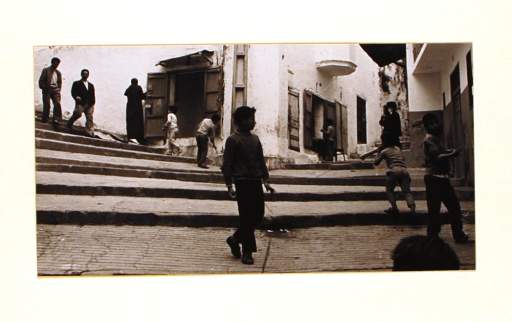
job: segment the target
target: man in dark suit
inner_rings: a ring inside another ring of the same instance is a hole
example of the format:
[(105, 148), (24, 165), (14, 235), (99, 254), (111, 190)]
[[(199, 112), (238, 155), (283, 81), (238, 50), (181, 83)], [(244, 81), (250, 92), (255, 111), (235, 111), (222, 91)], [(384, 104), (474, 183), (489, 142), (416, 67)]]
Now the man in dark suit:
[(62, 77), (60, 72), (57, 68), (60, 63), (60, 59), (56, 57), (51, 59), (51, 65), (43, 69), (39, 79), (39, 87), (42, 91), (43, 109), (42, 122), (48, 122), (51, 105), (51, 100), (53, 103), (53, 121), (54, 125), (58, 125), (62, 118), (61, 105), (61, 97)]
[(72, 128), (73, 124), (76, 120), (82, 116), (82, 113), (85, 113), (86, 119), (86, 133), (93, 138), (94, 134), (94, 129), (93, 116), (95, 100), (95, 90), (93, 84), (87, 81), (89, 76), (89, 72), (86, 68), (81, 71), (81, 80), (75, 81), (72, 86), (71, 92), (72, 96), (76, 103), (74, 111), (72, 116), (69, 120), (67, 124), (68, 128)]

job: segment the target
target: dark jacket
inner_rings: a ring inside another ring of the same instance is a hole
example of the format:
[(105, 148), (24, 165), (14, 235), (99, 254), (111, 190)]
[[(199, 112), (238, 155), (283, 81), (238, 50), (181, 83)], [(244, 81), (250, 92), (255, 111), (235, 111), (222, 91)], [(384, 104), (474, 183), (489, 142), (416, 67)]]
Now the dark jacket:
[(448, 158), (439, 158), (439, 154), (444, 154), (448, 152), (443, 145), (440, 138), (431, 134), (426, 134), (423, 145), (425, 158), (425, 166), (428, 174), (433, 175), (448, 175), (450, 172), (450, 162)]
[(267, 167), (264, 159), (262, 146), (258, 136), (250, 133), (234, 133), (226, 140), (222, 170), (226, 184), (230, 184), (238, 179), (268, 179), (269, 176)]
[[(39, 79), (39, 88), (44, 92), (42, 93), (47, 93), (51, 91), (52, 90), (59, 93), (62, 87), (62, 77), (61, 73), (58, 69), (53, 70), (51, 66), (50, 66), (43, 69)], [(53, 72), (57, 72), (57, 88), (52, 88), (50, 84), (51, 84), (51, 80)]]
[(394, 136), (398, 137), (402, 135), (401, 128), (401, 122), (399, 114), (395, 112), (394, 112), (390, 114), (384, 114), (379, 122), (380, 125), (383, 126), (383, 133), (388, 133)]
[[(88, 91), (84, 84), (81, 80), (80, 80), (73, 82), (73, 83), (71, 91), (71, 94), (73, 98), (78, 103), (76, 104), (93, 106), (95, 103), (95, 89), (92, 83), (88, 82), (89, 87)], [(77, 101), (77, 97), (79, 97), (82, 99), (78, 100)]]

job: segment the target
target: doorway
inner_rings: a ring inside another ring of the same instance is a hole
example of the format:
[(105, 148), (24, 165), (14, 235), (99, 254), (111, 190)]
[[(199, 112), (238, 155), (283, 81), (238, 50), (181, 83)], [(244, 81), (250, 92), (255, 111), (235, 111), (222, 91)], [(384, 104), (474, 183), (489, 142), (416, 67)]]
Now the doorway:
[(206, 110), (204, 105), (204, 72), (190, 72), (192, 73), (176, 74), (175, 77), (174, 105), (177, 109), (177, 115), (179, 131), (176, 137), (191, 137), (195, 135), (196, 128), (200, 121), (204, 118)]
[(459, 65), (457, 64), (450, 76), (451, 101), (452, 109), (452, 124), (445, 124), (445, 127), (452, 127), (452, 138), (453, 146), (450, 148), (456, 148), (460, 150), (459, 156), (453, 160), (454, 170), (454, 177), (461, 178), (465, 176), (465, 150), (465, 138), (462, 120), (461, 98), (460, 85)]

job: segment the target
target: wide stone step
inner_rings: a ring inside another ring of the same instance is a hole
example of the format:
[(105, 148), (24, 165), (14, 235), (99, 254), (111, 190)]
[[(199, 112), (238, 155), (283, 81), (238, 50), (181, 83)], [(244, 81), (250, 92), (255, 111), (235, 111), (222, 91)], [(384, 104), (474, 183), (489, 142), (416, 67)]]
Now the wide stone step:
[[(50, 172), (73, 173), (118, 176), (138, 178), (149, 178), (175, 180), (194, 182), (224, 183), (224, 176), (219, 172), (204, 172), (196, 170), (184, 170), (180, 169), (166, 170), (161, 170), (149, 168), (119, 165), (106, 163), (100, 163), (81, 161), (37, 157), (36, 171)], [(386, 183), (386, 179), (385, 175), (361, 176), (330, 178), (326, 177), (322, 178), (297, 177), (277, 175), (272, 175), (271, 182), (277, 184), (309, 185), (340, 186), (378, 186), (383, 187)], [(412, 186), (425, 186), (422, 178), (413, 178), (411, 182)]]
[[(232, 227), (238, 224), (238, 214), (236, 201), (195, 200), (174, 198), (134, 198), (130, 197), (51, 195), (43, 194), (36, 197), (37, 215), (37, 222), (43, 224), (111, 224), (146, 225), (201, 226), (221, 226)], [(397, 216), (389, 216), (382, 211), (390, 206), (386, 201), (318, 201), (314, 202), (292, 202), (266, 203), (265, 212), (264, 227), (272, 228), (285, 228), (342, 225), (422, 225), (426, 223), (427, 217), (426, 201), (417, 201), (417, 216), (410, 215), (404, 202), (399, 200), (398, 205), (402, 212)], [(474, 223), (474, 202), (461, 202), (461, 206), (464, 212), (464, 222)], [(444, 206), (441, 213), (446, 214)], [(448, 216), (443, 216), (445, 223)]]
[(347, 161), (331, 163), (326, 163), (304, 164), (289, 164), (285, 165), (285, 169), (306, 170), (345, 170), (368, 169), (373, 169), (374, 167), (373, 162), (367, 162), (356, 160), (351, 160)]
[(154, 147), (141, 145), (137, 144), (132, 144), (111, 140), (102, 139), (94, 138), (78, 135), (76, 135), (48, 130), (40, 129), (36, 128), (35, 133), (36, 138), (46, 139), (58, 141), (88, 145), (99, 147), (105, 147), (119, 149), (123, 149), (133, 151), (137, 151), (162, 154), (166, 151), (165, 148)]
[[(147, 178), (132, 178), (128, 177), (52, 172), (38, 172), (36, 178), (36, 193), (41, 194), (97, 195), (167, 198), (205, 199), (214, 200), (229, 200), (225, 186), (217, 183), (192, 182), (173, 180), (167, 180)], [(266, 200), (271, 201), (345, 201), (368, 200), (386, 200), (386, 194), (383, 187), (373, 186), (334, 186), (274, 184), (277, 191), (274, 195), (266, 194)], [(467, 188), (457, 188), (456, 192), (460, 200), (474, 200), (474, 190)], [(424, 200), (426, 196), (424, 187), (413, 187), (413, 196), (418, 200)], [(403, 198), (403, 193), (397, 192), (398, 198)]]
[(119, 157), (150, 160), (161, 161), (172, 161), (193, 163), (197, 162), (193, 158), (181, 157), (173, 157), (157, 153), (153, 153), (114, 148), (104, 147), (99, 147), (86, 144), (71, 143), (58, 140), (52, 140), (48, 139), (36, 138), (36, 149), (44, 149), (76, 153), (101, 155), (104, 156)]

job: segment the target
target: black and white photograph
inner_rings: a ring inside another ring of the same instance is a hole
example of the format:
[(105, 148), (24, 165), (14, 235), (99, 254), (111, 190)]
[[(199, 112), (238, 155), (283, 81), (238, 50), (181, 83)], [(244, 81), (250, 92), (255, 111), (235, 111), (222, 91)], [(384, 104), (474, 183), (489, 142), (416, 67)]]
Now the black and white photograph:
[(248, 44), (84, 46), (34, 46), (37, 243), (37, 268), (39, 276), (84, 275), (144, 275), (230, 273), (306, 273), (311, 272), (475, 270), (476, 264), (472, 43), (417, 43), (389, 44), (339, 43), (319, 44)]
[(141, 322), (341, 322), (477, 322), (512, 321), (509, 294), (512, 287), (509, 232), (512, 173), (508, 168), (512, 109), (508, 108), (512, 53), (508, 35), (512, 5), (503, 0), (271, 1), (109, 1), (18, 0), (4, 3), (0, 23), (0, 87), (2, 107), (0, 179), (0, 299), (0, 322)]

